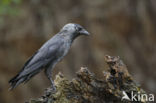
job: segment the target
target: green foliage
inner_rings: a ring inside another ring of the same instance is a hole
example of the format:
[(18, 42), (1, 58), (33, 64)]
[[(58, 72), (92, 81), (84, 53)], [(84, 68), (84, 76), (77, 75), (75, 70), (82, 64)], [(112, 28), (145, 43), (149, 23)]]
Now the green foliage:
[(19, 10), (18, 5), (23, 1), (21, 0), (0, 0), (0, 27), (4, 22), (5, 15), (6, 16), (17, 16), (19, 12)]
[(16, 15), (18, 12), (18, 8), (17, 7), (21, 2), (23, 0), (0, 0), (0, 16), (9, 15)]

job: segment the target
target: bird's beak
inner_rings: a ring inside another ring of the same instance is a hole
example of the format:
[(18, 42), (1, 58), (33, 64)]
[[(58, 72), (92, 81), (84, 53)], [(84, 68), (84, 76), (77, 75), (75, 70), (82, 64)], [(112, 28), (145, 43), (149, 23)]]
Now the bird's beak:
[(90, 35), (90, 33), (84, 29), (83, 28), (80, 32), (80, 34), (88, 36)]

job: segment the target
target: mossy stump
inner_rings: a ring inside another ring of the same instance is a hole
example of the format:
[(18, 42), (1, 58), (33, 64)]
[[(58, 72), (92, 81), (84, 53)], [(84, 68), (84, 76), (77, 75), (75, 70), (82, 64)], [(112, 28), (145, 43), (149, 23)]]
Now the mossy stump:
[(105, 56), (105, 60), (108, 65), (109, 69), (108, 71), (103, 71), (103, 78), (98, 78), (85, 67), (81, 67), (81, 68), (77, 73), (77, 77), (72, 79), (71, 81), (70, 81), (60, 73), (56, 75), (55, 84), (57, 89), (56, 92), (50, 92), (48, 88), (45, 91), (44, 95), (39, 98), (30, 100), (28, 103), (146, 103), (144, 99), (138, 102), (133, 102), (129, 100), (121, 98), (124, 96), (123, 93), (124, 92), (129, 96), (133, 90), (134, 93), (145, 93), (140, 87), (139, 85), (135, 83), (133, 79), (129, 73), (127, 68), (126, 66), (119, 57), (117, 57)]

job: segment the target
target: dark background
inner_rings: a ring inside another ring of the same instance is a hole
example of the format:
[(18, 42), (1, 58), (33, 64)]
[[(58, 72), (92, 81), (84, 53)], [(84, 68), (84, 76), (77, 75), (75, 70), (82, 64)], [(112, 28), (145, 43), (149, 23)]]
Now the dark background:
[[(89, 31), (91, 35), (90, 37), (81, 36), (74, 42), (70, 51), (66, 57), (56, 66), (54, 70), (54, 74), (61, 72), (69, 79), (75, 76), (75, 72), (83, 66), (86, 66), (99, 77), (102, 75), (102, 71), (106, 68), (106, 64), (104, 62), (104, 55), (120, 56), (121, 58), (128, 67), (131, 74), (134, 78), (141, 86), (144, 89), (149, 93), (156, 93), (156, 45), (155, 47), (156, 39), (156, 0), (1, 0), (0, 3), (0, 103), (21, 103), (31, 98), (35, 98), (40, 96), (44, 91), (44, 89), (50, 86), (50, 83), (45, 76), (43, 72), (31, 79), (27, 84), (18, 86), (17, 88), (10, 92), (8, 90), (9, 86), (8, 81), (21, 69), (25, 62), (43, 43), (49, 39), (55, 34), (67, 23), (73, 22), (81, 25)], [(53, 75), (53, 79), (56, 77)]]

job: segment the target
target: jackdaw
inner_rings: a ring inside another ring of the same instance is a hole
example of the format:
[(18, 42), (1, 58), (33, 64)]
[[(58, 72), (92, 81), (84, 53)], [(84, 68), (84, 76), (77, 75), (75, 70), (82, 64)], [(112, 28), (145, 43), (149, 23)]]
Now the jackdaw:
[(52, 89), (56, 89), (52, 79), (51, 77), (52, 70), (55, 66), (68, 52), (74, 39), (81, 35), (89, 35), (89, 34), (81, 25), (72, 23), (68, 23), (70, 24), (67, 24), (61, 29), (59, 33), (58, 33), (49, 40), (31, 57), (28, 60), (24, 65), (21, 71), (14, 77), (9, 81), (10, 85), (11, 85), (10, 90), (11, 90), (17, 86), (21, 83), (25, 83), (42, 70), (44, 69), (45, 70), (45, 74), (50, 81), (52, 86)]

